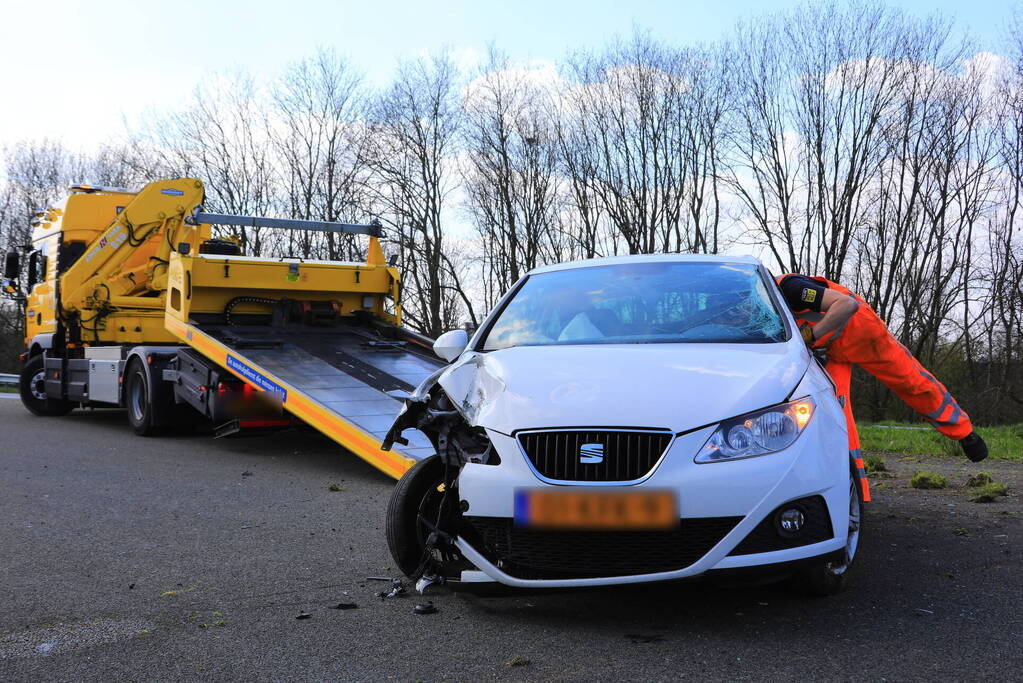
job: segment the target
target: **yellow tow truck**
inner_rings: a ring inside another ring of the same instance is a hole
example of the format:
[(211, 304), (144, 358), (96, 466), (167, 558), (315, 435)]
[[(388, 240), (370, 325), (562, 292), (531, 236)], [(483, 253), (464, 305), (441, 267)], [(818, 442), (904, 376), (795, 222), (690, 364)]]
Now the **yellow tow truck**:
[[(19, 391), (25, 407), (38, 416), (61, 416), (78, 407), (123, 407), (136, 434), (154, 435), (204, 419), (212, 422), (216, 435), (305, 423), (394, 478), (436, 450), (428, 438), (413, 436), (405, 448), (383, 451), (380, 444), (402, 403), (399, 397), (445, 365), (431, 351), (430, 340), (402, 327), (398, 271), (384, 260), (379, 223), (369, 225), (204, 213), (204, 184), (194, 177), (155, 181), (138, 191), (85, 185), (72, 186), (67, 199), (34, 215), (31, 244), (6, 255), (2, 291), (25, 307), (25, 339)], [(369, 236), (365, 263), (243, 256), (238, 239), (213, 239), (212, 225), (326, 231)]]

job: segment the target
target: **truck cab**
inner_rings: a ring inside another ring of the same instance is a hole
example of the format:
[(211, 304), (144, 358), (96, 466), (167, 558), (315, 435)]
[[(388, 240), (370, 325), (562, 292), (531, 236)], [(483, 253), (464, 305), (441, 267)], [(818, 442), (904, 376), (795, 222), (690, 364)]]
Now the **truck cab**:
[(132, 199), (136, 193), (126, 189), (85, 185), (72, 185), (68, 196), (53, 206), (38, 211), (32, 218), (31, 247), (20, 276), (26, 298), (25, 333), (25, 344), (31, 356), (49, 345), (48, 336), (56, 332), (58, 280), (85, 252), (86, 248)]

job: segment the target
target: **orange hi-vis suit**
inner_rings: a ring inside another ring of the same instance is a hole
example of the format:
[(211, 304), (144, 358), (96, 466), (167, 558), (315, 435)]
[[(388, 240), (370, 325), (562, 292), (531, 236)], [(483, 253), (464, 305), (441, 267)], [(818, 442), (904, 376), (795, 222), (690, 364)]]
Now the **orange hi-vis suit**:
[[(846, 323), (814, 342), (814, 347), (826, 349), (827, 361), (825, 368), (835, 383), (847, 420), (850, 455), (859, 471), (865, 501), (870, 499), (849, 392), (853, 365), (860, 366), (898, 395), (900, 399), (933, 425), (944, 435), (954, 440), (961, 440), (973, 431), (970, 419), (947, 390), (889, 331), (886, 325), (868, 304), (845, 287), (821, 277), (808, 278), (824, 287), (852, 297), (859, 306)], [(805, 308), (792, 311), (799, 327), (816, 325), (825, 314)], [(795, 274), (778, 276), (777, 281), (780, 288), (785, 279)]]

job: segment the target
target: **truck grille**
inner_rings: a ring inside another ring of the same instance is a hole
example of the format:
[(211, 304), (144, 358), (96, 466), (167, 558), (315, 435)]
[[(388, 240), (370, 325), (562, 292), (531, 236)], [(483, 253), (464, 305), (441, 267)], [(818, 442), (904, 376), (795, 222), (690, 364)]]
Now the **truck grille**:
[(515, 526), (512, 519), (488, 517), (464, 517), (477, 538), (482, 547), (476, 546), (487, 558), (508, 573), (519, 578), (581, 578), (621, 576), (679, 570), (695, 563), (741, 521), (743, 517), (683, 518), (678, 529), (664, 531), (553, 531), (528, 529)]
[(546, 479), (560, 481), (589, 481), (596, 482), (631, 481), (642, 478), (654, 468), (672, 440), (672, 433), (668, 431), (645, 430), (559, 430), (519, 433), (518, 438), (523, 450), (537, 472)]

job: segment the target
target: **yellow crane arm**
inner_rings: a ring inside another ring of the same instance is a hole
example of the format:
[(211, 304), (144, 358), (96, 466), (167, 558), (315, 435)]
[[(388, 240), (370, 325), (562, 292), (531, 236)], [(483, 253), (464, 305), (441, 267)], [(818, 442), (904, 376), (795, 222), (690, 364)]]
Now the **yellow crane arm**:
[[(198, 230), (198, 226), (186, 224), (184, 218), (191, 215), (204, 199), (204, 186), (200, 180), (193, 178), (179, 178), (153, 182), (145, 186), (125, 207), (106, 230), (102, 231), (86, 248), (82, 256), (61, 276), (61, 303), (64, 310), (81, 312), (91, 307), (89, 299), (111, 301), (136, 292), (140, 287), (133, 277), (125, 277), (119, 283), (116, 278), (127, 262), (142, 251), (148, 252), (147, 263), (151, 258), (166, 263), (172, 249), (190, 233)], [(140, 264), (132, 264), (124, 271), (130, 274), (138, 272)], [(98, 289), (106, 289), (101, 295)]]

